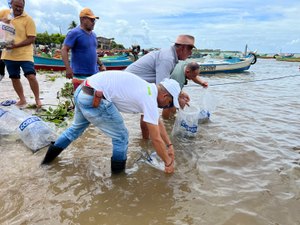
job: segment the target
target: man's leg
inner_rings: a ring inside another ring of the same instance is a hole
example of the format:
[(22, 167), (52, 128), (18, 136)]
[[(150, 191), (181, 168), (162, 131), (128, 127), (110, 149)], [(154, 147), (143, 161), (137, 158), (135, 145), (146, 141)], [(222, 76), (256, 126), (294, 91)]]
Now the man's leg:
[(37, 108), (40, 108), (42, 105), (39, 94), (39, 85), (37, 80), (35, 74), (29, 74), (31, 75), (27, 75), (26, 78), (28, 79), (30, 86), (31, 89), (35, 97), (35, 100)]
[(20, 66), (22, 69), (24, 73), (24, 74), (28, 81), (31, 89), (34, 95), (37, 108), (40, 108), (42, 105), (39, 94), (39, 85), (36, 76), (36, 72), (34, 67), (34, 63), (30, 61), (20, 61)]
[(103, 99), (100, 105), (100, 110), (96, 110), (99, 112), (99, 116), (95, 117), (88, 118), (88, 120), (96, 126), (100, 130), (110, 137), (112, 138), (113, 150), (111, 160), (111, 169), (113, 173), (118, 173), (124, 171), (126, 164), (127, 157), (128, 141), (128, 131), (126, 127), (122, 116), (113, 103), (109, 102)]
[(5, 64), (3, 60), (0, 60), (0, 81), (4, 78), (5, 74)]
[(26, 100), (25, 95), (24, 97), (23, 87), (21, 83), (20, 78), (19, 79), (17, 78), (11, 78), (12, 83), (13, 87), (19, 98), (19, 100), (16, 104), (17, 106), (21, 106), (27, 103)]
[(81, 92), (81, 87), (74, 93), (75, 103), (75, 111), (74, 120), (71, 126), (62, 133), (55, 142), (49, 148), (42, 162), (42, 164), (47, 164), (51, 162), (65, 149), (75, 140), (80, 136), (81, 136), (85, 129), (89, 126), (89, 122), (84, 116), (82, 112), (83, 108), (80, 109), (77, 105), (78, 97), (80, 90)]

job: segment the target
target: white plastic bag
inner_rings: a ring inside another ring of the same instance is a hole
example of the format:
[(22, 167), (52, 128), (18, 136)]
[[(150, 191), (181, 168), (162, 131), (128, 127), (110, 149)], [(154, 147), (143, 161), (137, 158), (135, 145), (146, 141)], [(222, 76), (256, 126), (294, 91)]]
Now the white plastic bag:
[(27, 114), (23, 111), (14, 107), (8, 107), (5, 109), (0, 108), (0, 135), (6, 135), (17, 134), (17, 131), (20, 124), (24, 119), (28, 117), (28, 114)]
[(35, 152), (44, 147), (48, 145), (52, 142), (56, 140), (57, 136), (53, 130), (43, 121), (38, 117), (36, 116), (31, 116), (27, 118), (19, 125), (18, 132), (24, 144), (34, 152)]
[(159, 170), (164, 171), (165, 167), (165, 165), (162, 159), (157, 155), (156, 151), (153, 151), (150, 155), (149, 153), (145, 151), (140, 151), (141, 154), (137, 162), (143, 162), (152, 167)]
[(15, 29), (13, 25), (11, 24), (7, 24), (3, 22), (0, 21), (0, 49), (2, 49), (6, 47), (6, 45), (8, 45), (12, 44), (15, 38)]
[(198, 100), (196, 101), (198, 102), (197, 105), (198, 106), (200, 110), (199, 117), (199, 124), (202, 123), (207, 122), (210, 118), (212, 114), (216, 109), (217, 103), (217, 98), (206, 89), (204, 89), (199, 96)]
[(172, 133), (173, 136), (177, 136), (185, 138), (194, 137), (196, 136), (199, 129), (198, 126), (199, 115), (200, 111), (197, 107), (190, 105), (191, 106), (186, 106), (183, 110), (179, 109), (173, 128)]

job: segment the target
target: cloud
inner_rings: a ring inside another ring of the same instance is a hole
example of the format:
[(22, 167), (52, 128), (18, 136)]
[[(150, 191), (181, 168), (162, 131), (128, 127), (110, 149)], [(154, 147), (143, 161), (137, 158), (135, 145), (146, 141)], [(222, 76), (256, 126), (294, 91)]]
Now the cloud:
[[(196, 0), (182, 1), (166, 0), (162, 1), (154, 0), (118, 0), (110, 1), (106, 0), (98, 1), (76, 0), (53, 0), (49, 1), (41, 0), (26, 0), (25, 10), (33, 17), (36, 22), (38, 32), (58, 33), (60, 29), (63, 34), (67, 33), (69, 25), (72, 21), (79, 23), (78, 14), (83, 7), (90, 7), (100, 19), (96, 24), (95, 31), (97, 35), (115, 39), (116, 42), (128, 47), (134, 44), (140, 44), (142, 48), (163, 47), (171, 45), (178, 34), (185, 33), (196, 36), (196, 47), (230, 50), (243, 50), (246, 43), (251, 49), (257, 49), (261, 52), (277, 52), (282, 49), (287, 52), (300, 52), (299, 38), (300, 28), (298, 20), (300, 5), (300, 0), (287, 0), (283, 1), (259, 0), (244, 1), (238, 0), (229, 0), (225, 2), (221, 0)], [(8, 6), (1, 2), (0, 7)]]
[(297, 40), (293, 40), (288, 44), (292, 45), (299, 44), (300, 43), (300, 39), (295, 39)]

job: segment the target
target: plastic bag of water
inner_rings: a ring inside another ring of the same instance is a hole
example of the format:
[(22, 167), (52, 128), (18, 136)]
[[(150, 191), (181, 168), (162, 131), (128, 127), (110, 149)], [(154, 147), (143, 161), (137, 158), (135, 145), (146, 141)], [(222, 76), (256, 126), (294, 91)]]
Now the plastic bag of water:
[(183, 110), (179, 109), (173, 128), (172, 133), (173, 136), (178, 136), (186, 138), (193, 137), (195, 137), (198, 131), (199, 112), (199, 108), (191, 105), (190, 106), (186, 106)]
[(57, 138), (57, 136), (53, 130), (43, 121), (38, 117), (36, 116), (31, 116), (27, 118), (19, 125), (18, 132), (24, 144), (34, 152), (35, 152), (42, 148), (47, 146)]
[(11, 24), (7, 24), (3, 22), (0, 21), (0, 49), (2, 49), (9, 45), (13, 43), (15, 38), (15, 29), (13, 25)]
[(0, 135), (8, 135), (17, 134), (17, 130), (20, 124), (24, 119), (28, 117), (28, 114), (24, 112), (23, 111), (13, 107), (7, 107), (9, 108), (5, 109), (0, 108)]
[(206, 122), (210, 119), (211, 115), (216, 109), (217, 103), (218, 101), (216, 97), (207, 90), (205, 88), (199, 96), (198, 102), (197, 105), (198, 105), (200, 109), (199, 116), (199, 124), (202, 123)]
[(162, 159), (157, 155), (156, 151), (155, 151), (150, 154), (149, 153), (145, 151), (141, 151), (140, 154), (141, 152), (140, 158), (136, 161), (141, 162), (143, 162), (150, 166), (159, 170), (164, 171), (165, 167), (165, 165)]
[(201, 123), (203, 123), (209, 120), (210, 116), (210, 112), (208, 110), (202, 109), (201, 111), (200, 109), (198, 120), (199, 125)]

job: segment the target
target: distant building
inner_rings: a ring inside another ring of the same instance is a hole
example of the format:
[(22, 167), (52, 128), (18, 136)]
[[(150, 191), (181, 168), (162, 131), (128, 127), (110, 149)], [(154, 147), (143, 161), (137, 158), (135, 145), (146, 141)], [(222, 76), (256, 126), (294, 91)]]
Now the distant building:
[(98, 48), (104, 50), (111, 50), (111, 44), (114, 39), (115, 38), (107, 38), (99, 36), (100, 37), (97, 37), (98, 44)]

